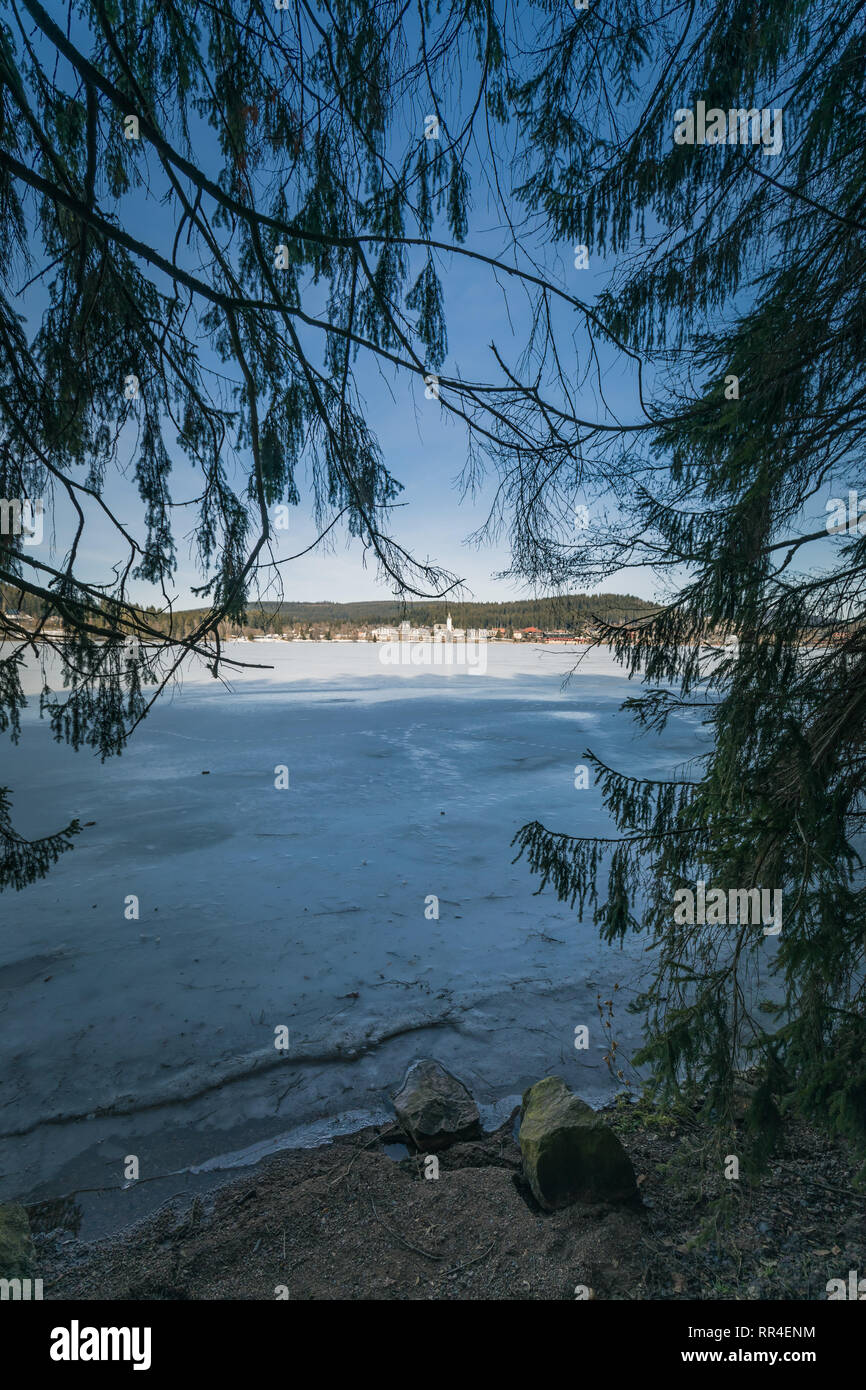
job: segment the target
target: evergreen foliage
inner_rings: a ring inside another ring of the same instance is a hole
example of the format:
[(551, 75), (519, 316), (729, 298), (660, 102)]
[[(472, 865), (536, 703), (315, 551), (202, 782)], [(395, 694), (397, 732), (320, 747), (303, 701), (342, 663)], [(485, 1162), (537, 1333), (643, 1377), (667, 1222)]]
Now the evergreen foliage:
[[(465, 240), (470, 192), (463, 159), (476, 119), (492, 128), (502, 79), (503, 48), (493, 7), (475, 0), (453, 11), (425, 6), (412, 14), (394, 0), (343, 0), (319, 7), (260, 0), (204, 6), (183, 0), (72, 0), (62, 13), (35, 0), (14, 0), (0, 19), (0, 494), (71, 518), (67, 551), (55, 564), (5, 525), (0, 536), (0, 579), (7, 602), (0, 620), (0, 716), (9, 723), (21, 705), (20, 656), (53, 654), (65, 689), (42, 697), (56, 737), (114, 755), (189, 653), (205, 657), (216, 678), (229, 661), (220, 644), (221, 625), (243, 622), (250, 599), (281, 592), (272, 507), (298, 507), (305, 473), (321, 540), (338, 524), (355, 537), (396, 596), (439, 596), (453, 590), (454, 576), (412, 557), (389, 530), (390, 512), (401, 491), (367, 419), (355, 372), (359, 355), (422, 386), (448, 355), (440, 270), (434, 249)], [(192, 626), (172, 603), (180, 531), (200, 566), (203, 607)], [(16, 886), (44, 873), (53, 841), (26, 842), (7, 836)], [(94, 518), (114, 534), (113, 576), (91, 579), (84, 559)], [(135, 478), (142, 514), (134, 525), (112, 503), (111, 477), (119, 469)], [(425, 139), (425, 120), (458, 65), (461, 69), (460, 108), (441, 112), (438, 139)], [(177, 496), (172, 480), (181, 459), (198, 474), (192, 497)], [(454, 397), (443, 407), (463, 416), (461, 380), (443, 376)], [(38, 645), (20, 615), (37, 616)], [(155, 605), (137, 602), (143, 586), (154, 588)], [(61, 643), (49, 635), (58, 619), (68, 636)]]
[[(617, 835), (605, 844), (527, 823), (515, 841), (535, 873), (571, 904), (590, 905), (606, 940), (636, 929), (646, 936), (652, 974), (635, 1007), (649, 1018), (649, 1037), (641, 1056), (662, 1091), (691, 1083), (721, 1124), (730, 1121), (736, 1070), (751, 1063), (758, 1086), (751, 1114), (757, 1156), (767, 1148), (780, 1105), (793, 1103), (866, 1149), (866, 1001), (864, 995), (863, 769), (866, 726), (865, 538), (855, 525), (827, 540), (827, 503), (863, 486), (866, 181), (866, 25), (854, 3), (762, 5), (737, 1), (668, 10), (654, 3), (617, 6), (618, 22), (596, 32), (600, 46), (581, 46), (551, 18), (547, 64), (518, 94), (528, 153), (523, 198), (544, 207), (555, 233), (616, 254), (616, 269), (598, 307), (602, 319), (640, 366), (642, 418), (615, 431), (572, 427), (585, 483), (616, 494), (617, 526), (593, 532), (578, 549), (560, 542), (557, 464), (528, 521), (515, 507), (516, 573), (565, 584), (649, 563), (676, 594), (653, 616), (607, 636), (645, 690), (625, 705), (649, 734), (683, 717), (700, 718), (711, 735), (706, 753), (668, 780), (632, 777), (592, 759)], [(781, 888), (785, 907), (778, 939), (753, 926), (682, 925), (673, 921), (674, 892), (702, 880), (721, 889)], [(753, 146), (675, 144), (674, 111), (709, 107), (782, 109), (784, 148), (771, 158)], [(702, 650), (702, 637), (712, 629), (737, 636), (722, 656)], [(530, 462), (511, 473), (515, 498), (539, 475)]]
[[(0, 582), (61, 619), (74, 640), (57, 647), (67, 693), (43, 697), (57, 737), (113, 753), (190, 651), (221, 671), (220, 623), (240, 622), (280, 572), (271, 548), (271, 505), (298, 506), (302, 464), (313, 479), (320, 534), (344, 524), (403, 600), (453, 597), (453, 577), (413, 559), (387, 529), (399, 488), (366, 417), (356, 377), (357, 358), (416, 384), (437, 369), (443, 410), (465, 427), (468, 484), (492, 469), (499, 483), (486, 534), (510, 527), (514, 577), (543, 592), (595, 587), (633, 568), (652, 567), (668, 601), (603, 634), (645, 688), (625, 706), (650, 735), (681, 718), (706, 724), (706, 753), (671, 778), (635, 778), (593, 759), (615, 834), (586, 841), (531, 821), (516, 838), (532, 869), (578, 910), (590, 907), (606, 940), (643, 932), (653, 972), (638, 1006), (650, 1023), (644, 1058), (662, 1090), (693, 1085), (722, 1126), (730, 1119), (736, 1069), (755, 1066), (754, 1136), (759, 1157), (782, 1104), (793, 1104), (866, 1146), (866, 1029), (864, 1023), (863, 751), (866, 728), (865, 537), (856, 526), (827, 538), (826, 502), (863, 486), (866, 181), (866, 23), (855, 0), (665, 4), (660, 0), (593, 0), (586, 11), (552, 0), (509, 6), (482, 0), (404, 8), (393, 0), (338, 0), (329, 6), (99, 0), (71, 4), (61, 24), (38, 0), (11, 0), (0, 27), (0, 497), (63, 496), (80, 519), (63, 560), (51, 566), (14, 537), (0, 536)], [(449, 364), (443, 259), (458, 257), (518, 294), (530, 318), (515, 356), (493, 343), (494, 381), (465, 378)], [(673, 893), (700, 880), (726, 889), (782, 888), (782, 934), (673, 922)], [(675, 112), (706, 107), (783, 111), (784, 145), (770, 158), (755, 144), (676, 144)], [(197, 549), (205, 608), (191, 632), (172, 629), (170, 589), (179, 538), (171, 466), (180, 452), (202, 480), (178, 519)], [(33, 635), (9, 615), (0, 619), (0, 719), (13, 733), (21, 705), (20, 660)], [(545, 246), (587, 246), (592, 266), (609, 272), (603, 294), (590, 305), (544, 259)], [(4, 791), (0, 819), (14, 885), (39, 875), (68, 843), (62, 835), (27, 847), (11, 831)], [(80, 556), (90, 511), (114, 527), (119, 556), (111, 584), (85, 579)], [(110, 509), (106, 479), (127, 461), (129, 434), (143, 517), (140, 536)], [(507, 249), (498, 259), (468, 244), (480, 168)], [(630, 372), (637, 418), (624, 420), (606, 399), (607, 380)], [(33, 322), (22, 318), (18, 296), (32, 283), (43, 299)], [(131, 583), (153, 585), (159, 615), (131, 599)], [(708, 635), (736, 635), (736, 649), (706, 653)], [(590, 503), (592, 523), (575, 534), (575, 506)], [(126, 139), (123, 123), (134, 114), (141, 138)], [(423, 134), (432, 111), (442, 138)]]

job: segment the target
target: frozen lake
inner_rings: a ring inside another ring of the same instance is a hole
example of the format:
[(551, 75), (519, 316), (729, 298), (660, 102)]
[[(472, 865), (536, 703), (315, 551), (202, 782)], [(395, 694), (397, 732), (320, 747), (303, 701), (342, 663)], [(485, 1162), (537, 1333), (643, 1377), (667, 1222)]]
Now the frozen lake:
[[(14, 823), (26, 835), (46, 835), (74, 817), (93, 823), (43, 882), (0, 899), (0, 1197), (30, 1200), (122, 1183), (125, 1156), (137, 1155), (142, 1178), (235, 1162), (288, 1142), (315, 1142), (338, 1125), (356, 1128), (368, 1117), (382, 1118), (408, 1061), (433, 1054), (468, 1083), (490, 1122), (507, 1113), (523, 1088), (554, 1070), (593, 1104), (612, 1093), (596, 999), (620, 985), (614, 1032), (626, 1053), (635, 1042), (635, 1020), (626, 1013), (641, 949), (602, 946), (595, 928), (538, 886), (509, 844), (518, 827), (533, 819), (574, 834), (603, 833), (608, 825), (596, 788), (575, 789), (573, 773), (587, 746), (614, 766), (658, 776), (698, 751), (705, 739), (695, 722), (674, 719), (663, 741), (641, 739), (617, 706), (634, 688), (605, 653), (593, 653), (563, 689), (576, 652), (560, 647), (490, 646), (486, 672), (385, 666), (372, 643), (258, 643), (227, 650), (275, 669), (234, 675), (230, 692), (207, 676), (190, 677), (154, 709), (120, 758), (106, 763), (54, 743), (34, 707), (26, 712), (20, 746), (4, 744), (2, 780), (14, 789)], [(152, 1202), (185, 1187), (177, 1175), (149, 1189)], [(575, 1027), (589, 1025), (590, 1049), (574, 1050)], [(287, 1054), (273, 1047), (280, 1025), (290, 1032)], [(431, 894), (439, 899), (439, 920), (424, 915)], [(278, 766), (288, 768), (288, 789), (274, 786)], [(125, 916), (130, 895), (138, 898), (139, 920)]]

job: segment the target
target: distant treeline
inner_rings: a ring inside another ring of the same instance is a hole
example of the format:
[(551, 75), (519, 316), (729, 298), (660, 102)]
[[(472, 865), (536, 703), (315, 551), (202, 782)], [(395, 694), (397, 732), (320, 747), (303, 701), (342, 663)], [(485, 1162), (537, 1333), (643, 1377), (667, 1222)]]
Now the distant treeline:
[(407, 620), (414, 626), (429, 627), (436, 623), (444, 623), (449, 612), (456, 628), (523, 628), (533, 626), (543, 629), (582, 627), (594, 618), (615, 623), (634, 620), (658, 607), (633, 596), (606, 594), (595, 596), (576, 594), (553, 597), (502, 602), (418, 601), (404, 604), (394, 601), (261, 603), (248, 609), (247, 622), (251, 625), (307, 625), (329, 623), (359, 627), (394, 625)]
[(16, 589), (8, 584), (0, 584), (0, 607), (5, 611), (13, 611), (34, 618), (41, 618), (46, 611), (47, 606), (43, 600), (36, 598)]
[[(395, 600), (348, 602), (263, 602), (249, 606), (244, 627), (267, 630), (328, 624), (358, 628), (399, 624), (402, 620), (423, 628), (444, 622), (450, 612), (455, 627), (520, 629), (528, 627), (569, 630), (582, 629), (595, 617), (609, 623), (630, 622), (654, 610), (655, 605), (633, 596), (613, 594), (595, 595), (577, 594), (501, 602), (422, 601), (403, 604)], [(14, 610), (33, 619), (44, 615), (46, 604), (6, 584), (0, 586), (0, 601), (4, 610)], [(181, 636), (189, 632), (206, 616), (207, 608), (174, 610), (173, 631)], [(168, 630), (169, 615), (152, 607), (142, 610), (154, 626)]]

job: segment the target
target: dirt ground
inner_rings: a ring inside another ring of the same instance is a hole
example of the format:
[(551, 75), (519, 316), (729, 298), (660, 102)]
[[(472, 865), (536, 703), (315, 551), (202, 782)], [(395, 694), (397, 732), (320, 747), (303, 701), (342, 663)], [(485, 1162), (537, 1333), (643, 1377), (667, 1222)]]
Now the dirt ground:
[(551, 1214), (540, 1211), (523, 1179), (512, 1120), (477, 1142), (461, 1144), (439, 1154), (439, 1178), (426, 1178), (423, 1154), (394, 1161), (381, 1146), (395, 1134), (371, 1128), (316, 1149), (289, 1151), (275, 1156), (204, 1197), (169, 1205), (120, 1236), (90, 1244), (69, 1241), (66, 1232), (33, 1231), (45, 1299), (397, 1299), (573, 1300), (578, 1296), (612, 1300), (693, 1299), (826, 1299), (826, 1280), (866, 1269), (866, 1198), (851, 1187), (857, 1166), (844, 1150), (803, 1126), (790, 1127), (782, 1150), (760, 1188), (742, 1185), (727, 1204), (727, 1225), (714, 1204), (731, 1193), (694, 1158), (696, 1135), (688, 1125), (639, 1106), (618, 1106), (607, 1113), (635, 1164), (641, 1200), (633, 1206), (577, 1206)]

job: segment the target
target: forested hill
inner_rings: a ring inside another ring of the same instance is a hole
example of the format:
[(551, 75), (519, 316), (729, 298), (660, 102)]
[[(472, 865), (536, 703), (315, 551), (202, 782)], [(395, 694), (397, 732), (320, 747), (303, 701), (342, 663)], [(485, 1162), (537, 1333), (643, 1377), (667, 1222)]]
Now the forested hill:
[(403, 604), (396, 601), (326, 602), (293, 602), (253, 604), (248, 611), (248, 621), (252, 623), (261, 618), (292, 624), (308, 624), (328, 622), (358, 626), (385, 625), (408, 621), (418, 627), (444, 622), (449, 612), (455, 626), (467, 628), (519, 628), (535, 626), (543, 629), (568, 628), (596, 618), (609, 622), (630, 621), (654, 610), (658, 606), (632, 596), (613, 594), (598, 595), (574, 594), (544, 598), (528, 598), (505, 602), (419, 601)]
[[(654, 610), (656, 606), (634, 596), (614, 594), (589, 595), (573, 594), (543, 598), (527, 598), (504, 602), (425, 601), (402, 604), (393, 600), (350, 602), (299, 602), (293, 601), (254, 603), (248, 608), (247, 623), (252, 627), (271, 628), (292, 625), (332, 624), (359, 627), (392, 624), (407, 620), (417, 627), (445, 621), (449, 612), (456, 627), (517, 629), (534, 626), (543, 629), (570, 629), (583, 626), (592, 619), (615, 623), (634, 620)], [(44, 610), (42, 601), (23, 594), (10, 585), (0, 585), (0, 605), (6, 611), (14, 610), (38, 619)], [(205, 609), (174, 609), (174, 618), (191, 629), (196, 620), (204, 616)]]

